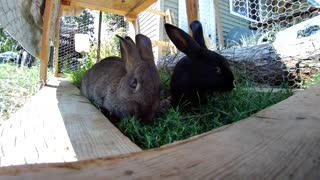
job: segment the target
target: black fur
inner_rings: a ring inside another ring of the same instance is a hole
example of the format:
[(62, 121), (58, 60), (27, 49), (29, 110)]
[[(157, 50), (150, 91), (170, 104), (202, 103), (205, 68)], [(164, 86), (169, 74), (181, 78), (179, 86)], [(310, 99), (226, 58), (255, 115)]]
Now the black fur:
[(210, 50), (206, 47), (203, 35), (202, 24), (198, 21), (193, 21), (190, 25), (193, 34), (193, 38), (182, 30), (170, 24), (165, 24), (166, 31), (170, 39), (180, 51), (186, 54), (176, 65), (171, 79), (170, 88), (173, 106), (177, 106), (179, 103), (183, 103), (185, 101), (189, 101), (192, 105), (196, 105), (206, 103), (208, 94), (215, 92), (220, 92), (231, 91), (234, 87), (234, 77), (227, 61), (224, 57), (215, 52)]

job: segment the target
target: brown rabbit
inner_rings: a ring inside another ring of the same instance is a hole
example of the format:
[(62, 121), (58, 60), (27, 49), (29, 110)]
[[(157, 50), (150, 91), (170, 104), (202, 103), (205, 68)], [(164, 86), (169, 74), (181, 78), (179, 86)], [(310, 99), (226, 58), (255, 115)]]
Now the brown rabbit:
[(134, 116), (144, 121), (151, 121), (153, 118), (158, 108), (160, 99), (161, 81), (155, 65), (150, 38), (143, 35), (139, 34), (136, 37), (136, 44), (128, 37), (118, 37), (120, 40), (121, 58), (117, 57), (109, 57), (102, 60), (87, 71), (82, 80), (80, 90), (81, 88), (81, 94), (97, 104), (105, 115), (110, 118), (111, 121), (116, 121), (122, 118)]

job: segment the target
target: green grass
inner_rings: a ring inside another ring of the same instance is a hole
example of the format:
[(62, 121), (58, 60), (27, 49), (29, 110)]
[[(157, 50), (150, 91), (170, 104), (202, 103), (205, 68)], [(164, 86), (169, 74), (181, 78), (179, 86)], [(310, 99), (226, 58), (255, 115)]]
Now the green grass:
[(238, 82), (237, 87), (232, 92), (214, 96), (211, 98), (209, 103), (196, 108), (187, 109), (182, 107), (175, 108), (171, 107), (164, 113), (160, 114), (156, 117), (154, 122), (146, 124), (139, 121), (133, 118), (129, 119), (124, 119), (118, 124), (118, 128), (134, 142), (143, 149), (155, 148), (179, 140), (185, 139), (192, 136), (209, 131), (216, 128), (241, 120), (267, 107), (287, 98), (293, 94), (290, 89), (275, 93), (271, 90), (267, 92), (261, 92), (251, 91), (255, 84), (244, 81), (245, 82)]
[(63, 72), (66, 76), (75, 86), (80, 87), (81, 79), (82, 81), (83, 76), (87, 70), (88, 70), (94, 65), (94, 61), (88, 58), (86, 58), (81, 61), (81, 67), (77, 70), (72, 71), (65, 68), (64, 67)]
[(39, 78), (39, 71), (40, 73), (39, 67), (34, 66), (34, 67), (30, 69), (26, 68), (20, 69), (15, 65), (11, 63), (4, 64), (0, 64), (0, 126), (2, 122), (10, 118), (25, 102), (29, 97), (33, 95), (38, 91), (40, 87)]
[(302, 88), (308, 88), (317, 83), (320, 82), (320, 72), (317, 72), (313, 74), (309, 77), (306, 77), (304, 78)]
[[(249, 80), (245, 80), (243, 78), (238, 78), (236, 87), (233, 91), (211, 97), (208, 104), (193, 108), (181, 106), (176, 108), (171, 107), (166, 111), (156, 115), (154, 122), (148, 123), (140, 122), (134, 118), (126, 119), (121, 120), (116, 126), (135, 143), (143, 149), (153, 148), (157, 147), (193, 136), (243, 119), (267, 107), (287, 98), (293, 94), (290, 88), (283, 86), (284, 90), (279, 92), (272, 92), (272, 88), (269, 92), (260, 92), (253, 90), (258, 86)], [(160, 78), (163, 82), (164, 92), (162, 99), (168, 97), (169, 84), (171, 78), (170, 71), (162, 67), (159, 71)], [(68, 77), (77, 85), (80, 82), (83, 75), (89, 66), (85, 69), (69, 73)]]

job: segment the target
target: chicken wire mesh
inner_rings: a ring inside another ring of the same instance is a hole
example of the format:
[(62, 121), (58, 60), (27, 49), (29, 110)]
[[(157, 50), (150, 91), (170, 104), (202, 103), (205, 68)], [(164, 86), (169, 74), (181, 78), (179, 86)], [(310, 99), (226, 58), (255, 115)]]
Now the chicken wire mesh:
[[(320, 24), (319, 13), (320, 5), (318, 1), (310, 0), (292, 0), (288, 1), (280, 0), (230, 0), (230, 8), (231, 14), (241, 17), (250, 22), (250, 28), (253, 30), (251, 35), (241, 37), (242, 45), (251, 45), (260, 46), (255, 49), (250, 49), (251, 52), (245, 50), (237, 53), (248, 52), (247, 59), (242, 62), (233, 63), (240, 72), (246, 73), (246, 77), (252, 77), (257, 82), (272, 85), (279, 85), (285, 82), (294, 87), (303, 87), (309, 82), (314, 80), (314, 78), (318, 78), (320, 69), (318, 39), (314, 42), (312, 42), (314, 47), (310, 47), (307, 41), (301, 40), (305, 37), (311, 36), (316, 34), (320, 34)], [(282, 45), (287, 47), (274, 46), (266, 47), (258, 44), (266, 42), (279, 42), (282, 41)], [(255, 56), (262, 55), (260, 59)], [(287, 52), (292, 53), (287, 56)], [(293, 34), (294, 37), (288, 37)], [(304, 54), (300, 55), (295, 52)], [(250, 62), (250, 60), (255, 61), (257, 62)], [(267, 50), (267, 53), (262, 52)], [(230, 55), (226, 54), (231, 59)], [(228, 52), (234, 54), (234, 52)]]
[[(128, 25), (124, 20), (124, 17), (118, 15), (100, 12), (86, 9), (80, 16), (69, 16), (61, 17), (60, 22), (59, 48), (58, 59), (58, 73), (68, 73), (80, 70), (84, 66), (89, 63), (95, 63), (104, 58), (110, 56), (120, 56), (120, 51), (119, 42), (116, 35), (123, 36), (127, 35)], [(77, 42), (75, 37), (79, 34), (86, 34), (89, 38), (89, 48), (87, 51), (77, 52), (76, 47), (80, 43), (86, 43), (81, 41)], [(101, 30), (100, 35), (99, 34), (99, 29)]]

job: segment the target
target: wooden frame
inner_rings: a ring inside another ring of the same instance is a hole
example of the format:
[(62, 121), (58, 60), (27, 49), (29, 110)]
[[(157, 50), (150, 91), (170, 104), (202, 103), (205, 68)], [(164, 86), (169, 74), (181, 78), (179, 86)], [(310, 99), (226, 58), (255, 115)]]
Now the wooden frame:
[(50, 35), (52, 27), (51, 26), (52, 12), (54, 0), (46, 0), (45, 3), (45, 9), (43, 17), (43, 30), (41, 47), (40, 60), (40, 79), (42, 83), (42, 84), (46, 84), (47, 80), (47, 70), (49, 54), (49, 45)]
[[(320, 175), (320, 113), (318, 109), (320, 100), (320, 83), (312, 88), (299, 93), (280, 103), (262, 111), (245, 120), (175, 143), (151, 150), (96, 159), (67, 163), (61, 163), (26, 165), (7, 167), (0, 168), (0, 178), (7, 179), (102, 179), (108, 178), (113, 179), (133, 179), (137, 178), (174, 179), (178, 178), (191, 179), (307, 179), (318, 179)], [(48, 45), (50, 25), (49, 23), (50, 15), (49, 11), (52, 7), (53, 0), (47, 0), (44, 18), (44, 33), (42, 39), (43, 51), (41, 55), (41, 66), (42, 80), (46, 79), (46, 61), (48, 54)], [(133, 9), (129, 18), (136, 17), (136, 13), (142, 6), (141, 4)], [(73, 2), (67, 0), (63, 3)]]
[(162, 147), (145, 151), (96, 159), (65, 163), (40, 164), (5, 167), (0, 168), (0, 178), (13, 180), (18, 179), (28, 180), (35, 179), (80, 179), (178, 179), (318, 179), (320, 175), (320, 118), (320, 114), (318, 110), (320, 99), (320, 83), (313, 87), (297, 94), (242, 121), (172, 144), (166, 145)]
[[(186, 9), (187, 13), (188, 25), (190, 25), (192, 21), (197, 20), (199, 20), (199, 0), (186, 0)], [(192, 32), (189, 26), (188, 30), (189, 28), (189, 34), (192, 35)]]

